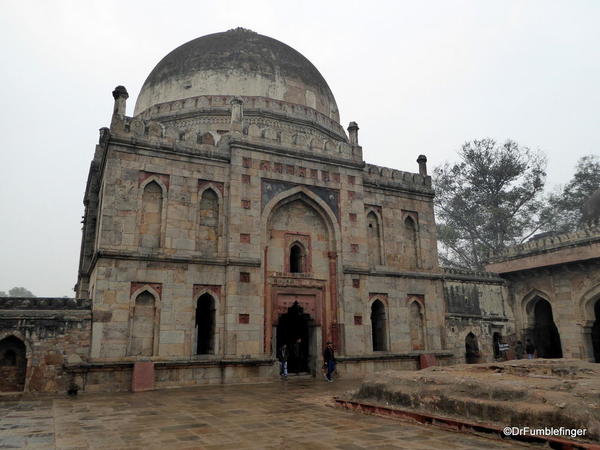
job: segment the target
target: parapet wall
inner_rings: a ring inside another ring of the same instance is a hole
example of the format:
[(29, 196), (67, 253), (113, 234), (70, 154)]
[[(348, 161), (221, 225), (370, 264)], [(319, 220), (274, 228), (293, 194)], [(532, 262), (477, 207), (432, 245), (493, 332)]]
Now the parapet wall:
[(580, 262), (600, 258), (600, 227), (587, 227), (575, 232), (556, 235), (530, 241), (524, 244), (508, 248), (503, 252), (490, 258), (490, 262), (485, 269), (500, 273), (506, 273), (570, 263)]
[(539, 239), (534, 239), (522, 244), (509, 247), (501, 252), (496, 254), (492, 254), (489, 259), (490, 263), (500, 262), (508, 259), (517, 258), (537, 253), (550, 251), (566, 247), (573, 246), (588, 245), (596, 242), (600, 242), (600, 225), (588, 226), (574, 232), (559, 234), (546, 237)]
[(431, 177), (426, 175), (421, 175), (418, 173), (407, 172), (371, 164), (365, 164), (363, 179), (365, 185), (369, 185), (377, 187), (405, 190), (407, 189), (433, 195)]
[[(150, 145), (177, 150), (183, 149), (193, 153), (198, 153), (212, 149), (226, 158), (228, 149), (227, 142), (232, 136), (229, 127), (229, 116), (218, 117), (214, 116), (204, 119), (187, 119), (166, 124), (155, 120), (146, 120), (139, 117), (126, 117), (113, 117), (110, 131), (112, 136), (147, 141)], [(353, 146), (342, 140), (336, 140), (320, 134), (316, 135), (308, 132), (292, 131), (277, 126), (276, 120), (268, 120), (259, 116), (253, 117), (247, 114), (242, 131), (239, 137), (249, 142), (268, 148), (278, 147), (292, 150), (306, 157), (314, 157), (362, 164), (362, 149), (358, 146)], [(212, 122), (218, 123), (223, 130), (215, 130)]]

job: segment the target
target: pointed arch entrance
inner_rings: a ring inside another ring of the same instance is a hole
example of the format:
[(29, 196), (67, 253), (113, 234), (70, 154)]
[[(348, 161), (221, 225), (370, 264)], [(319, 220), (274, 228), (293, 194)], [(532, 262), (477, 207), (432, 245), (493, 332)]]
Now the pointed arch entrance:
[(471, 364), (478, 363), (480, 358), (480, 354), (478, 340), (474, 333), (470, 332), (465, 336), (465, 360), (467, 364)]
[(12, 335), (0, 340), (0, 392), (10, 392), (23, 391), (25, 387), (27, 364), (27, 350), (25, 344), (18, 338)]
[(597, 299), (594, 305), (594, 314), (595, 320), (591, 332), (592, 345), (594, 357), (594, 362), (600, 363), (600, 299)]
[(371, 306), (371, 311), (372, 341), (372, 347), (374, 352), (387, 350), (386, 327), (386, 313), (384, 304), (379, 300), (375, 300)]
[(198, 299), (196, 305), (195, 325), (196, 335), (196, 354), (201, 355), (215, 354), (215, 333), (216, 309), (214, 297), (207, 293), (203, 293)]
[[(338, 255), (341, 250), (340, 231), (337, 214), (324, 199), (304, 186), (297, 186), (276, 194), (272, 197), (263, 197), (262, 221), (264, 225), (261, 233), (264, 255), (262, 263), (264, 272), (265, 319), (264, 350), (275, 355), (279, 347), (277, 332), (280, 315), (287, 313), (287, 309), (296, 301), (312, 319), (309, 333), (309, 367), (312, 373), (316, 372), (316, 355), (320, 354), (322, 342), (333, 341), (339, 352), (342, 352), (339, 337), (338, 314), (338, 287), (341, 282), (341, 269)], [(265, 189), (281, 188), (281, 186), (266, 184)]]
[(538, 357), (545, 358), (562, 358), (562, 350), (559, 332), (553, 318), (553, 314), (551, 304), (546, 300), (540, 297), (535, 297), (530, 306), (533, 317), (533, 328), (531, 331), (533, 343), (535, 345)]
[(288, 349), (289, 358), (288, 362), (289, 372), (294, 373), (310, 372), (311, 342), (311, 328), (313, 320), (309, 314), (304, 312), (304, 310), (297, 301), (289, 307), (285, 313), (279, 316), (276, 332), (277, 351), (285, 344)]

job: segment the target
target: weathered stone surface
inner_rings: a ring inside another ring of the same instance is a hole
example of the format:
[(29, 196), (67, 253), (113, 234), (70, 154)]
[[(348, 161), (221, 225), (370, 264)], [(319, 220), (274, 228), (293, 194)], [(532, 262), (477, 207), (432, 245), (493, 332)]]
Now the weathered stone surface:
[(587, 429), (585, 440), (600, 440), (600, 368), (593, 364), (578, 360), (558, 360), (536, 359), (489, 364), (461, 365), (446, 367), (434, 367), (416, 372), (387, 371), (368, 377), (348, 398), (353, 400), (411, 410), (426, 414), (461, 419), (474, 423), (495, 425), (499, 427), (510, 426), (538, 428), (543, 427)]

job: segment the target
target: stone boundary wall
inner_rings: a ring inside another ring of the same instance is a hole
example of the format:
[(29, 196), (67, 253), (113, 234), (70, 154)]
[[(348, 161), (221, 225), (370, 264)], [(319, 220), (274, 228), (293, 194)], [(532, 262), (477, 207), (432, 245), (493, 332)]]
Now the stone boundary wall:
[(48, 298), (6, 297), (0, 299), (0, 341), (12, 336), (24, 343), (26, 350), (26, 368), (24, 392), (65, 392), (74, 379), (64, 371), (64, 364), (80, 362), (88, 358), (91, 335), (91, 301), (82, 299), (62, 298)]
[(87, 299), (78, 299), (59, 297), (0, 297), (0, 310), (38, 310), (91, 310), (91, 301)]

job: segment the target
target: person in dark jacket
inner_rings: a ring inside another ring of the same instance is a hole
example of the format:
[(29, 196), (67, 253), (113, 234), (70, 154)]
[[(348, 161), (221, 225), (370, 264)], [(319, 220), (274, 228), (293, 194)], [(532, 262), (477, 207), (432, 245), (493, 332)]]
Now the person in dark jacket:
[(323, 357), (325, 366), (327, 371), (325, 376), (328, 382), (332, 382), (332, 374), (335, 370), (335, 366), (336, 364), (334, 350), (332, 342), (328, 342), (326, 347), (323, 352)]
[(515, 355), (516, 359), (521, 359), (523, 358), (524, 350), (522, 342), (520, 340), (516, 343), (515, 347), (514, 352), (515, 350)]
[(278, 357), (280, 364), (280, 376), (281, 376), (285, 379), (287, 379), (288, 375), (288, 366), (287, 368), (289, 354), (288, 349), (286, 344), (282, 344), (284, 345), (280, 348), (278, 355)]

